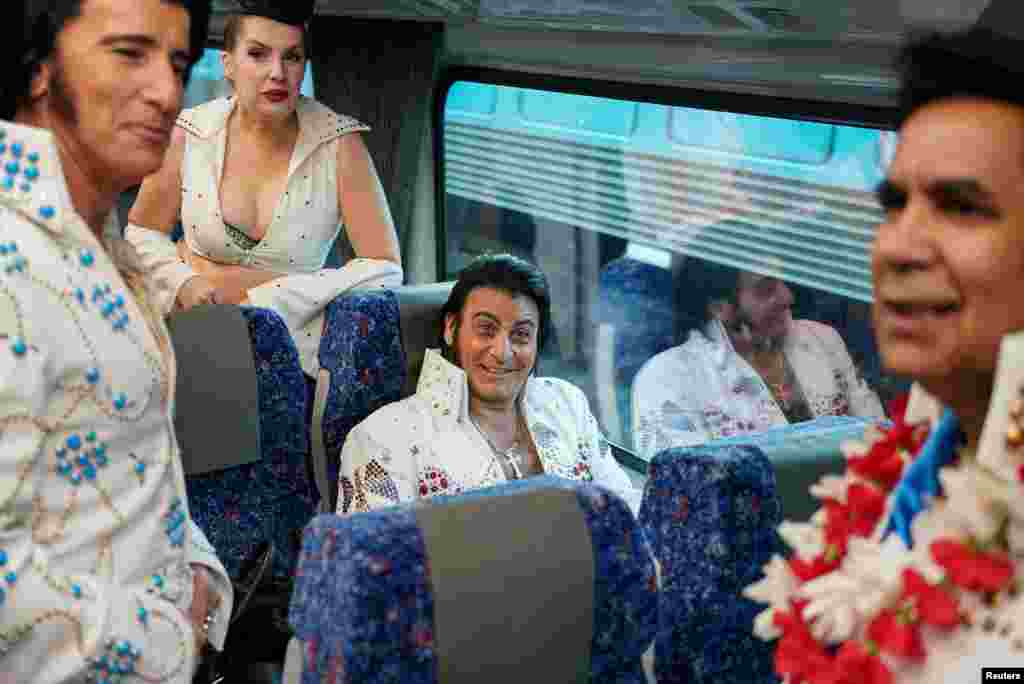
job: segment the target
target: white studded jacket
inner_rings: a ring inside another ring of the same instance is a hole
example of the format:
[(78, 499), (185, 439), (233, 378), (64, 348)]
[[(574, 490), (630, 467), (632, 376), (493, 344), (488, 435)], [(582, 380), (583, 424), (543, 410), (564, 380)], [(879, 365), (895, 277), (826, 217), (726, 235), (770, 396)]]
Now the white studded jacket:
[(187, 616), (192, 601), (192, 563), (209, 567), (213, 592), (222, 598), (211, 631), (212, 644), (222, 647), (232, 603), (231, 585), (212, 548), (190, 519), (172, 419), (175, 371), (173, 352), (163, 320), (150, 305), (133, 248), (119, 237), (113, 214), (102, 245), (74, 210), (50, 132), (0, 121), (3, 162), (0, 192), (0, 681), (53, 683), (103, 679), (120, 668), (154, 682), (190, 682), (196, 661), (191, 625)]

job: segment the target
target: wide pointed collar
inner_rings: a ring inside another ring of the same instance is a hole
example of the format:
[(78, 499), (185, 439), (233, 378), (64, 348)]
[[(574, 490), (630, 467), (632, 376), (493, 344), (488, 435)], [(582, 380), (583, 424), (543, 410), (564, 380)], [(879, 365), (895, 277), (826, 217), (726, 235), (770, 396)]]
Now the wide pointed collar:
[[(60, 235), (70, 230), (80, 237), (81, 232), (91, 233), (90, 228), (74, 209), (62, 166), (54, 134), (48, 130), (0, 120), (0, 204), (16, 211), (51, 234)], [(108, 218), (104, 233), (105, 241), (113, 237), (117, 230), (116, 212), (112, 211)]]
[[(1024, 388), (1024, 331), (1009, 334), (1003, 338), (997, 363), (992, 393), (975, 455), (978, 463), (1003, 480), (1009, 482), (1021, 482), (1024, 474)], [(904, 421), (910, 423), (927, 421), (934, 427), (946, 409), (940, 401), (915, 382), (911, 390)]]
[[(425, 355), (417, 386), (416, 394), (426, 401), (431, 411), (437, 418), (463, 421), (469, 419), (469, 405), (470, 393), (468, 379), (464, 370), (448, 361), (437, 349), (427, 349)], [(532, 379), (527, 381), (520, 396), (520, 406), (524, 408), (528, 407), (527, 399)]]
[[(299, 134), (292, 160), (291, 172), (320, 145), (348, 133), (371, 130), (368, 126), (351, 117), (339, 114), (313, 99), (301, 95), (296, 102), (296, 111), (299, 122)], [(177, 125), (193, 135), (203, 139), (213, 139), (225, 129), (228, 121), (237, 104), (237, 99), (232, 96), (215, 99), (182, 112), (177, 119)]]

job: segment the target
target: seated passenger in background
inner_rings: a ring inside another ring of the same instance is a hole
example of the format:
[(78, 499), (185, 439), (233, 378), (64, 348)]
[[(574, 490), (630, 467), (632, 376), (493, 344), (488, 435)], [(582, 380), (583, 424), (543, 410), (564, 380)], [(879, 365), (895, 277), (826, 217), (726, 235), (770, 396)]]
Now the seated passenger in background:
[[(125, 237), (135, 245), (160, 293), (158, 304), (164, 313), (204, 303), (245, 303), (272, 309), (282, 316), (295, 340), (305, 372), (315, 377), (324, 309), (337, 295), (352, 288), (401, 285), (402, 277), (397, 236), (382, 187), (361, 135), (368, 127), (300, 94), (307, 56), (304, 25), (313, 12), (313, 0), (251, 0), (242, 14), (231, 15), (225, 27), (224, 73), (235, 93), (182, 112), (163, 167), (145, 181), (129, 216)], [(343, 224), (358, 258), (339, 269), (322, 268), (338, 235)], [(184, 261), (169, 237), (178, 219), (184, 227)]]
[(858, 375), (842, 339), (834, 329), (818, 322), (792, 319), (793, 295), (785, 283), (777, 279), (692, 258), (684, 264), (679, 316), (682, 343), (653, 357), (641, 368), (633, 384), (634, 442), (641, 457), (649, 459), (665, 448), (692, 445), (722, 437), (763, 430), (776, 425), (799, 422), (825, 415), (851, 415), (876, 418), (885, 416), (879, 401)]
[(542, 473), (598, 483), (618, 493), (636, 512), (641, 497), (611, 453), (580, 389), (561, 379), (533, 377), (550, 322), (550, 297), (546, 276), (532, 264), (511, 255), (481, 256), (463, 270), (442, 311), (444, 333), (442, 351), (427, 350), (415, 396), (379, 409), (351, 431), (342, 450), (338, 513), (352, 513), (437, 494), (453, 494)]

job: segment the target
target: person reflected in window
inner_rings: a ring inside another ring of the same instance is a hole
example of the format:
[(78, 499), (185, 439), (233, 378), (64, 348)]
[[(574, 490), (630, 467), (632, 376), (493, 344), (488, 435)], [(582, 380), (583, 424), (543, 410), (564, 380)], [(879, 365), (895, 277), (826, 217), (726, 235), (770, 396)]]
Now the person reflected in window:
[(649, 459), (664, 448), (692, 445), (722, 437), (760, 431), (776, 425), (800, 422), (827, 415), (851, 415), (874, 418), (885, 416), (879, 400), (858, 375), (843, 341), (834, 328), (813, 321), (792, 319), (793, 294), (788, 286), (777, 278), (739, 270), (691, 257), (683, 266), (678, 312), (681, 344), (652, 357), (637, 374), (632, 393), (635, 443), (640, 456)]
[(443, 337), (440, 350), (428, 349), (414, 396), (379, 409), (351, 431), (342, 450), (338, 513), (352, 513), (435, 495), (452, 494), (543, 473), (600, 484), (618, 493), (636, 512), (641, 496), (612, 455), (581, 390), (563, 379), (535, 377), (536, 363), (550, 327), (550, 296), (546, 275), (526, 261), (507, 254), (478, 257), (462, 271), (442, 311)]
[[(401, 285), (402, 278), (398, 240), (384, 193), (361, 135), (368, 127), (300, 94), (307, 61), (306, 23), (312, 15), (313, 0), (246, 0), (241, 13), (230, 16), (225, 27), (224, 73), (234, 93), (184, 111), (179, 117), (165, 163), (159, 172), (147, 178), (131, 211), (125, 237), (134, 244), (160, 292), (158, 304), (165, 314), (205, 303), (246, 303), (275, 310), (284, 319), (296, 341), (304, 371), (316, 377), (323, 308), (339, 294), (352, 288)], [(323, 268), (343, 225), (357, 257), (340, 269)], [(184, 229), (181, 254), (169, 237), (178, 220)]]

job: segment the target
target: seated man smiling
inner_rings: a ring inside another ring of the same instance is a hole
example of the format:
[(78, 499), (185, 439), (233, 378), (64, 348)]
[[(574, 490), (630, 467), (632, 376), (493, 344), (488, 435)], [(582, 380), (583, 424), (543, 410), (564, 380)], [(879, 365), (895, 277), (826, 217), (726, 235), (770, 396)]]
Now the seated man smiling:
[(550, 319), (550, 298), (546, 276), (531, 264), (509, 255), (479, 257), (462, 272), (442, 312), (444, 332), (441, 351), (427, 350), (415, 396), (381, 408), (351, 431), (342, 452), (338, 513), (351, 513), (432, 495), (451, 494), (542, 473), (603, 484), (623, 497), (635, 512), (641, 497), (612, 455), (580, 390), (564, 380), (534, 377), (538, 355), (543, 346)]

